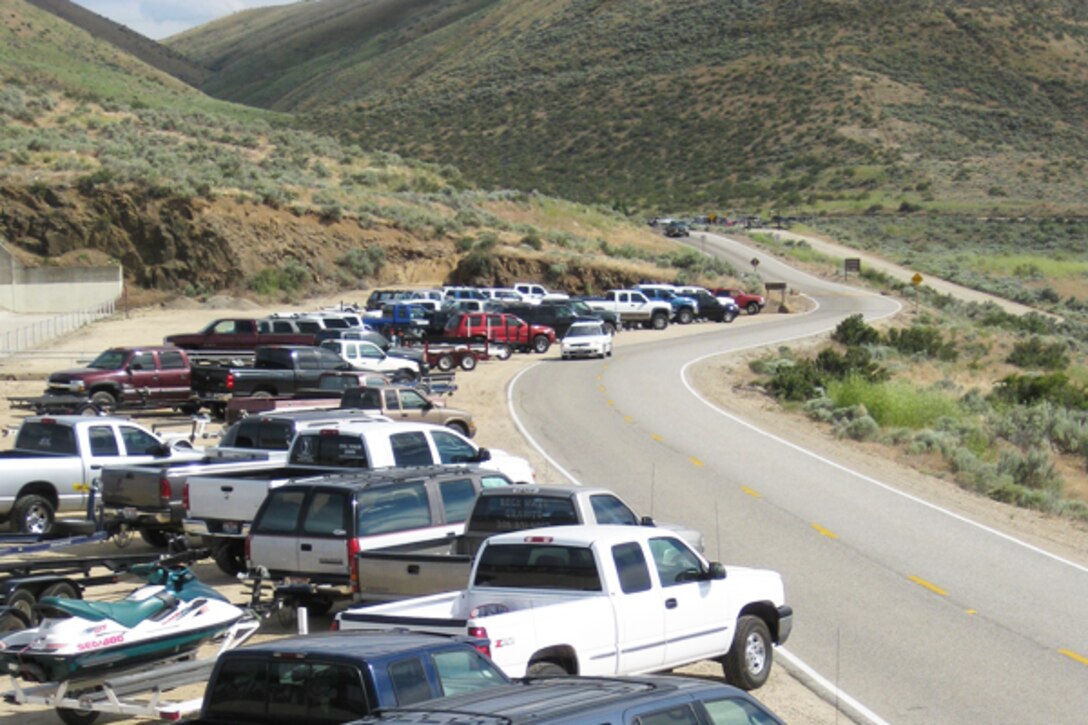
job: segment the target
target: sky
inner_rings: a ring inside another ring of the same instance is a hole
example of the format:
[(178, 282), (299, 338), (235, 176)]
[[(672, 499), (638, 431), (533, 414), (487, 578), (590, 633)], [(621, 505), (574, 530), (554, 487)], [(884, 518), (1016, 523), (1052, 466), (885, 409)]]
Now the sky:
[(141, 34), (156, 40), (167, 37), (237, 11), (257, 7), (287, 4), (298, 0), (73, 0), (76, 4), (128, 27)]

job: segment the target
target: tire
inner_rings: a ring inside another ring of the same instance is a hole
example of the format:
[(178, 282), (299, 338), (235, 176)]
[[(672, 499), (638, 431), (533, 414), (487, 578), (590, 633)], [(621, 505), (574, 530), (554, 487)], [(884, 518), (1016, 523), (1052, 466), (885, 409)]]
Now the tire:
[(459, 433), (467, 438), (470, 437), (468, 427), (463, 423), (459, 421), (449, 421), (445, 426)]
[(547, 352), (551, 344), (545, 335), (538, 335), (533, 338), (532, 345), (533, 352), (539, 354), (543, 354)]
[(90, 398), (90, 402), (100, 410), (105, 412), (109, 412), (115, 410), (118, 404), (118, 398), (112, 393), (105, 390), (100, 390), (93, 393)]
[(547, 660), (543, 660), (531, 663), (527, 671), (527, 677), (541, 677), (564, 676), (571, 674), (563, 667), (555, 662)]
[(37, 600), (33, 593), (25, 589), (17, 588), (9, 594), (4, 606), (9, 608), (0, 619), (5, 627), (10, 627), (5, 631), (14, 631), (35, 625), (37, 621), (35, 614), (35, 608)]
[(436, 363), (436, 367), (443, 372), (450, 372), (455, 366), (455, 362), (453, 356), (446, 352), (439, 357)]
[(11, 518), (12, 529), (18, 533), (29, 534), (45, 534), (49, 532), (53, 525), (55, 514), (53, 507), (48, 500), (41, 496), (32, 494), (23, 496), (18, 499), (12, 509)]
[(694, 314), (690, 308), (682, 308), (677, 315), (677, 321), (679, 324), (686, 325), (691, 324), (694, 320)]
[(91, 403), (86, 403), (77, 408), (77, 414), (81, 416), (90, 417), (101, 415), (102, 411), (95, 405)]
[(257, 390), (252, 393), (251, 397), (258, 399), (265, 399), (273, 397), (273, 392), (266, 390)]
[(215, 403), (210, 406), (210, 412), (213, 419), (217, 421), (224, 421), (226, 417), (226, 405), (222, 403)]
[(733, 311), (729, 311), (724, 314), (722, 321), (726, 323), (732, 323), (736, 317), (736, 313), (732, 312)]
[(748, 314), (753, 315), (757, 314), (761, 311), (758, 303), (753, 301), (748, 304), (746, 308)]
[(98, 719), (100, 713), (92, 710), (80, 710), (64, 708), (58, 708), (56, 711), (59, 718), (68, 725), (89, 725)]
[(462, 357), (459, 364), (461, 369), (467, 371), (471, 371), (475, 369), (478, 361), (474, 353), (469, 353)]
[(224, 573), (232, 577), (235, 577), (247, 569), (244, 554), (244, 546), (241, 542), (230, 541), (222, 542), (213, 549), (212, 556), (218, 568)]
[(141, 529), (139, 533), (142, 539), (151, 546), (156, 548), (165, 549), (169, 547), (170, 537), (166, 532), (160, 529)]
[(604, 330), (610, 335), (614, 336), (617, 331), (616, 325), (610, 322), (605, 322), (603, 325)]
[(196, 415), (200, 410), (200, 406), (197, 404), (193, 404), (183, 404), (178, 406), (177, 409), (180, 414), (189, 416)]
[(768, 680), (773, 662), (773, 648), (769, 630), (765, 622), (757, 616), (746, 615), (739, 618), (733, 642), (729, 652), (722, 659), (723, 669), (725, 678), (728, 683), (745, 690), (753, 690), (762, 686)]
[(69, 582), (61, 581), (48, 586), (40, 594), (39, 599), (47, 597), (56, 597), (70, 599), (80, 599), (81, 597), (75, 585)]
[(418, 376), (408, 368), (397, 370), (393, 377), (393, 382), (404, 383), (414, 383)]
[(656, 330), (662, 330), (668, 327), (668, 316), (663, 313), (657, 313), (652, 318), (651, 323), (651, 327)]
[(512, 355), (512, 348), (508, 345), (497, 345), (495, 348), (495, 356), (498, 360), (503, 361), (508, 360)]

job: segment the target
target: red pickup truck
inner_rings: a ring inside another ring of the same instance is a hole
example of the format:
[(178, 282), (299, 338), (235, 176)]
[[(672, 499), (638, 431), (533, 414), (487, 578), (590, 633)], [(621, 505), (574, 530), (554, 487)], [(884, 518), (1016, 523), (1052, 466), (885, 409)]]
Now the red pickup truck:
[(150, 346), (110, 348), (99, 355), (85, 367), (60, 371), (51, 374), (48, 379), (47, 396), (84, 396), (100, 410), (113, 410), (119, 407), (189, 407), (191, 376), (190, 362), (184, 350), (174, 347)]
[(444, 335), (449, 338), (485, 338), (490, 342), (503, 344), (520, 351), (532, 351), (543, 354), (557, 341), (554, 329), (545, 325), (530, 324), (513, 314), (493, 312), (472, 312), (452, 315), (444, 327)]
[(715, 297), (727, 296), (733, 298), (738, 307), (744, 310), (750, 315), (758, 314), (762, 310), (766, 303), (765, 299), (762, 295), (748, 293), (738, 288), (717, 288), (712, 291)]
[(198, 333), (176, 334), (164, 338), (164, 343), (182, 348), (196, 350), (255, 350), (258, 346), (275, 345), (297, 345), (312, 346), (317, 344), (316, 335), (311, 333), (299, 333), (273, 332), (269, 322), (252, 319), (220, 319), (212, 322)]

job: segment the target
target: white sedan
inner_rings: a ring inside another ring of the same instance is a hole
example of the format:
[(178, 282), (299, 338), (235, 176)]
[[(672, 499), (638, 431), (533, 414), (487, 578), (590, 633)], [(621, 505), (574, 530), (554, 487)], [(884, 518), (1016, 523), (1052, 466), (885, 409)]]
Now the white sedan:
[(599, 321), (580, 321), (572, 324), (561, 341), (561, 358), (566, 359), (577, 357), (597, 357), (604, 358), (612, 355), (613, 345), (612, 336), (605, 328), (603, 323)]

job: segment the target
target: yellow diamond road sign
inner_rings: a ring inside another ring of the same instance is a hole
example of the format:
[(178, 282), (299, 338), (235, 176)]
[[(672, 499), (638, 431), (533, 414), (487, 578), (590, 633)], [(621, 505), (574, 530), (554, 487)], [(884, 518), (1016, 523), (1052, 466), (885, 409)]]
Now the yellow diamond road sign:
[(917, 287), (923, 282), (923, 276), (919, 273), (915, 273), (911, 279), (912, 284)]

